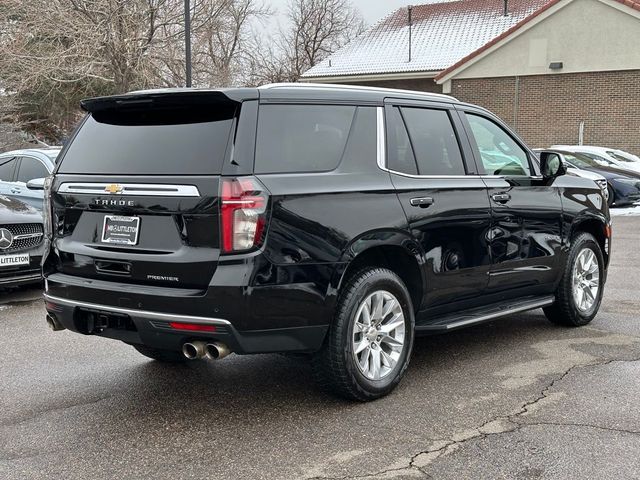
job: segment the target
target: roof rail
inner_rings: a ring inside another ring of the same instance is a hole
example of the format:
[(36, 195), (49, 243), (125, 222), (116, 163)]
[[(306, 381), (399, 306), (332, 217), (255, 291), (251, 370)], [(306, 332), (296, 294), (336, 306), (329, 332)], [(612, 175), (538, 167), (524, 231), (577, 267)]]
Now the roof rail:
[(307, 89), (331, 89), (352, 90), (367, 91), (393, 94), (394, 93), (399, 93), (415, 95), (422, 95), (441, 98), (453, 101), (458, 101), (455, 97), (448, 95), (437, 93), (426, 92), (413, 90), (399, 89), (353, 85), (313, 83), (272, 83), (260, 86), (258, 89), (294, 88)]

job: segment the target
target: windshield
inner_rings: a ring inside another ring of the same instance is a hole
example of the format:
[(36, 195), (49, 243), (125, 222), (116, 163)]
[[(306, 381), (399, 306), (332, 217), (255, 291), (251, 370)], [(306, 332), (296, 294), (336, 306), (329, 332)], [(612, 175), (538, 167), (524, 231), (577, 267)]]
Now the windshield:
[(607, 154), (611, 157), (618, 161), (628, 163), (634, 163), (634, 160), (628, 157), (626, 157), (622, 155), (612, 151), (608, 151)]
[(580, 155), (587, 157), (592, 160), (596, 164), (592, 166), (602, 166), (602, 165), (610, 167), (614, 167), (618, 166), (612, 161), (600, 155), (599, 155), (592, 153), (582, 152)]
[(575, 153), (562, 153), (566, 161), (573, 166), (579, 168), (585, 168), (598, 167), (602, 165), (588, 156), (583, 154)]

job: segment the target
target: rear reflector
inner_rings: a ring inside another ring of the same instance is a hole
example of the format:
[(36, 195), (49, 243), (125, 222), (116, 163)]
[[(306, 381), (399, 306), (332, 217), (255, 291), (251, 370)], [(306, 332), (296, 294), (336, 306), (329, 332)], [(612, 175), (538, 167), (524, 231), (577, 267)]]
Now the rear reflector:
[(212, 325), (208, 325), (189, 323), (174, 322), (170, 322), (169, 325), (172, 328), (177, 330), (192, 331), (216, 332), (216, 327)]

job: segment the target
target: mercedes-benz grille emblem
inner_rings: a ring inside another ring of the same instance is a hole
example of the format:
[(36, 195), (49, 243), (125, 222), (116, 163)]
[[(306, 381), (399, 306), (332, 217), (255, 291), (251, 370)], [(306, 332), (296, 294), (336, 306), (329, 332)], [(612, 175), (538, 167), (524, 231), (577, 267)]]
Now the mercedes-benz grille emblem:
[(0, 249), (8, 249), (13, 243), (14, 238), (12, 233), (7, 229), (5, 228), (1, 228), (0, 231)]

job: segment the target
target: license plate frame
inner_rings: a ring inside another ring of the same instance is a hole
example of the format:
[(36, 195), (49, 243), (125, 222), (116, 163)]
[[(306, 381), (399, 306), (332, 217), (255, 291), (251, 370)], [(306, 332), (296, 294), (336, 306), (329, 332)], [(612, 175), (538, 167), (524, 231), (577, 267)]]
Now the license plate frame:
[[(103, 222), (101, 241), (103, 243), (132, 246), (137, 245), (139, 239), (140, 227), (140, 217), (134, 216), (112, 215), (105, 215)], [(108, 226), (112, 225), (117, 226), (119, 223), (121, 227), (133, 228), (133, 230), (113, 229), (108, 230)]]
[(0, 269), (21, 266), (29, 265), (31, 259), (30, 254), (26, 253), (18, 253), (14, 254), (0, 254)]

